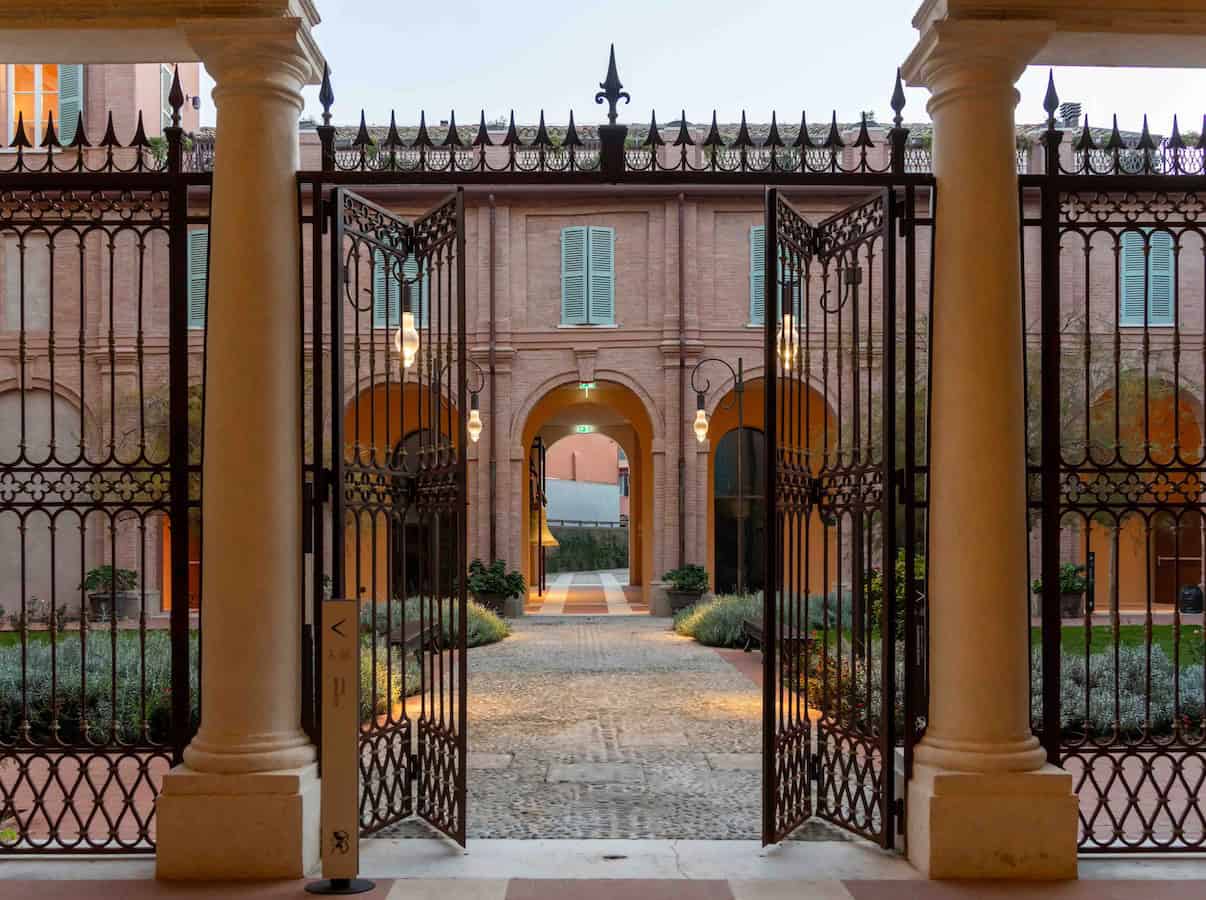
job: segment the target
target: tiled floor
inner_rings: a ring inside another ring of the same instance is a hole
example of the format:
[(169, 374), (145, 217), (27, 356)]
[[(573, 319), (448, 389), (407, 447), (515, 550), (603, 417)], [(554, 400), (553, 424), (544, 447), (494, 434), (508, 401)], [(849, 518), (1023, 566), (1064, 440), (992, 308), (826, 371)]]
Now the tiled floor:
[[(962, 900), (966, 898), (1051, 898), (1055, 900), (1197, 900), (1206, 894), (1206, 859), (1082, 859), (1079, 882), (1048, 883), (1006, 882), (924, 882), (902, 858), (862, 842), (785, 844), (765, 853), (756, 841), (471, 841), (467, 854), (443, 840), (363, 841), (359, 866), (363, 877), (377, 882), (369, 900), (719, 900)], [(0, 863), (0, 900), (95, 900), (226, 897), (271, 900), (306, 897), (303, 881), (260, 883), (162, 883), (154, 881), (154, 860), (12, 859)]]
[[(963, 900), (967, 898), (1051, 898), (1059, 900), (1152, 900), (1200, 900), (1206, 887), (1201, 881), (1090, 881), (1055, 883), (912, 882), (892, 881), (789, 881), (630, 879), (546, 879), (436, 880), (378, 880), (370, 893), (358, 895), (369, 900), (606, 900), (907, 900)], [(167, 883), (147, 880), (0, 881), (0, 898), (36, 898), (40, 900), (111, 900), (158, 900), (162, 898), (253, 898), (257, 900), (310, 897), (301, 881), (258, 883)]]

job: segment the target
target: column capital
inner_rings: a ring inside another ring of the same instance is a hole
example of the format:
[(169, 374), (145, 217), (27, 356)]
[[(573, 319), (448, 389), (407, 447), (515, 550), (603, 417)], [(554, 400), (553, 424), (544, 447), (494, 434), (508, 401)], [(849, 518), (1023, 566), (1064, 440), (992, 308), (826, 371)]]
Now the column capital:
[(918, 42), (904, 63), (901, 72), (909, 85), (929, 87), (937, 102), (944, 93), (961, 88), (978, 91), (994, 87), (1012, 88), (1017, 79), (1039, 51), (1046, 45), (1055, 29), (1055, 22), (1046, 20), (943, 19), (926, 23)]
[(197, 20), (182, 22), (181, 27), (215, 81), (214, 99), (219, 102), (224, 93), (267, 90), (284, 93), (301, 108), (300, 87), (307, 84), (317, 84), (322, 78), (323, 57), (311, 33), (307, 20), (299, 17), (275, 17), (269, 18), (226, 20)]

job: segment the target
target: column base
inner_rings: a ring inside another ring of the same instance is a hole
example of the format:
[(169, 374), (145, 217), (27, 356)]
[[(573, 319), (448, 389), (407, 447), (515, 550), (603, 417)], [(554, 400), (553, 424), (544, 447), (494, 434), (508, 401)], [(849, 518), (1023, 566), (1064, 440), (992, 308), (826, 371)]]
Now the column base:
[(300, 879), (316, 867), (320, 854), (320, 782), (316, 763), (299, 768), (247, 774), (212, 774), (196, 772), (184, 766), (175, 766), (165, 777), (157, 804), (156, 877), (167, 880)]
[(1034, 771), (977, 773), (951, 770), (916, 763), (908, 789), (907, 841), (909, 861), (927, 877), (938, 879), (1076, 879), (1077, 871), (1078, 799), (1073, 792), (1072, 775), (1050, 764)]

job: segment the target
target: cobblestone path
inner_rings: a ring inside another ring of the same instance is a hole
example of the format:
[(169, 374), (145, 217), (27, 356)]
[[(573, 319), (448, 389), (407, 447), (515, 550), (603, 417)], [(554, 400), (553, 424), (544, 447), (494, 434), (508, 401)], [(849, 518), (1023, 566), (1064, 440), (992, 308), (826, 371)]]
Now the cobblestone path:
[[(470, 838), (539, 838), (756, 839), (760, 833), (760, 695), (754, 683), (713, 651), (672, 633), (667, 620), (638, 616), (622, 618), (519, 620), (510, 639), (470, 651), (470, 760), (468, 820)], [(430, 837), (427, 828), (409, 821), (380, 833), (380, 837)]]

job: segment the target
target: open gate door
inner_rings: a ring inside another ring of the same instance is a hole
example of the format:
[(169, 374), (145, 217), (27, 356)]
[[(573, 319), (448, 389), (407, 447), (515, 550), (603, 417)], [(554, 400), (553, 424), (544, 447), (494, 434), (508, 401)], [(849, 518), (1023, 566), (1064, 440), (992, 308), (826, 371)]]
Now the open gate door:
[(374, 834), (414, 814), (463, 846), (466, 837), (467, 671), (466, 369), (463, 194), (458, 192), (412, 223), (343, 188), (334, 191), (331, 210), (332, 443), (332, 521), (336, 523), (330, 570), (333, 593), (360, 600), (360, 825), (363, 836)]
[(767, 589), (764, 593), (764, 714), (763, 841), (778, 843), (814, 815), (887, 847), (892, 847), (902, 809), (895, 801), (895, 753), (903, 721), (903, 684), (898, 685), (898, 632), (904, 633), (903, 611), (897, 611), (897, 560), (915, 556), (903, 541), (914, 529), (897, 529), (898, 493), (897, 417), (896, 200), (886, 190), (813, 226), (772, 188), (766, 203), (766, 407)]

